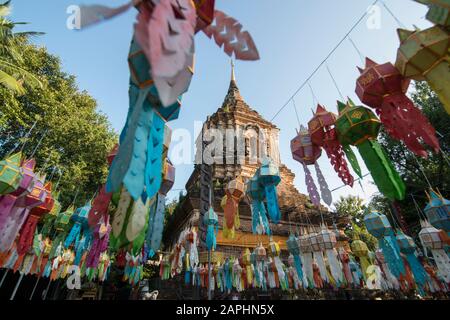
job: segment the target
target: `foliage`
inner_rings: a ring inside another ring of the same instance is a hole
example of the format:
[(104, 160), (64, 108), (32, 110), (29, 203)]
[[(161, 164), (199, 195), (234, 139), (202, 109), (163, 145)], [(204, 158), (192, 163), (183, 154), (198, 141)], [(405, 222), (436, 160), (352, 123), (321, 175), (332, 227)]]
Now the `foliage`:
[(21, 50), (21, 44), (27, 37), (43, 34), (36, 32), (22, 32), (16, 33), (13, 31), (16, 26), (20, 24), (26, 24), (12, 21), (6, 18), (10, 13), (10, 0), (0, 5), (0, 84), (14, 91), (19, 94), (25, 94), (25, 86), (35, 87), (43, 85), (36, 75), (29, 71), (29, 70), (24, 63), (24, 54)]
[[(0, 85), (0, 99), (2, 103), (0, 114), (0, 159), (13, 150), (18, 150), (22, 148), (27, 157), (34, 156), (40, 169), (46, 172), (48, 178), (53, 177), (55, 183), (59, 178), (58, 171), (62, 172), (59, 186), (62, 191), (60, 198), (64, 207), (71, 203), (78, 189), (77, 205), (82, 204), (93, 196), (100, 184), (104, 182), (107, 172), (107, 166), (106, 157), (117, 139), (105, 115), (97, 111), (97, 103), (88, 93), (82, 92), (77, 88), (74, 76), (62, 72), (59, 59), (55, 56), (48, 53), (45, 48), (39, 48), (22, 39), (18, 46), (23, 58), (23, 65), (42, 80), (44, 87), (30, 87), (23, 96)], [(27, 139), (25, 137), (35, 122), (35, 127)]]
[[(420, 229), (419, 218), (413, 199), (417, 201), (418, 205), (421, 209), (426, 206), (427, 198), (424, 190), (429, 189), (428, 180), (432, 187), (440, 190), (447, 199), (450, 194), (450, 170), (448, 154), (450, 149), (450, 117), (446, 112), (442, 104), (437, 96), (425, 82), (415, 82), (415, 88), (411, 96), (417, 107), (419, 107), (437, 131), (437, 135), (440, 141), (440, 145), (443, 152), (436, 154), (430, 152), (428, 159), (424, 159), (417, 157), (406, 148), (404, 144), (393, 139), (384, 132), (380, 134), (380, 142), (384, 147), (407, 187), (407, 198), (403, 201), (397, 202), (403, 217), (410, 232), (414, 235)], [(373, 197), (371, 204), (379, 210), (388, 215), (390, 209), (390, 205), (389, 201), (380, 195)]]
[(355, 239), (357, 235), (362, 241), (363, 241), (367, 244), (370, 250), (374, 251), (377, 245), (377, 241), (367, 230), (364, 224), (363, 218), (367, 208), (364, 204), (364, 200), (356, 196), (348, 195), (350, 196), (344, 197), (341, 196), (339, 200), (334, 204), (338, 216), (349, 216), (351, 221), (345, 230), (345, 234), (351, 239)]

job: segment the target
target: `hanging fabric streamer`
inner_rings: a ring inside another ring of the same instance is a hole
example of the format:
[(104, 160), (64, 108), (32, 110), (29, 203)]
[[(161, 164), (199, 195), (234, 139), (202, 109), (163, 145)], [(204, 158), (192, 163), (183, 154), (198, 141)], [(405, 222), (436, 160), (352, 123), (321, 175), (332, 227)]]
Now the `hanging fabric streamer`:
[(288, 239), (286, 243), (290, 254), (292, 255), (292, 257), (297, 275), (298, 278), (302, 287), (307, 287), (307, 283), (303, 284), (304, 275), (303, 274), (303, 268), (301, 259), (300, 254), (300, 248), (298, 243), (298, 239), (292, 234), (291, 234)]
[(93, 231), (93, 238), (94, 238), (89, 254), (87, 258), (86, 265), (89, 268), (94, 268), (98, 266), (101, 257), (104, 252), (108, 249), (109, 237), (111, 230), (111, 226), (109, 222), (109, 215), (103, 217), (101, 221), (97, 224)]
[(322, 147), (326, 152), (331, 164), (344, 184), (353, 187), (354, 179), (349, 170), (344, 154), (342, 146), (339, 142), (335, 126), (336, 120), (336, 115), (327, 111), (323, 106), (318, 105), (313, 117), (308, 123), (308, 129), (311, 137), (311, 141), (318, 146)]
[(308, 288), (314, 288), (315, 286), (313, 266), (312, 248), (311, 241), (309, 234), (305, 233), (299, 237), (299, 246), (300, 248), (304, 274), (305, 276), (303, 281), (308, 284)]
[(37, 225), (42, 216), (50, 212), (53, 208), (54, 204), (54, 200), (51, 193), (52, 191), (52, 182), (47, 182), (44, 186), (45, 176), (42, 176), (34, 185), (34, 190), (31, 192), (37, 192), (33, 194), (39, 194), (39, 198), (42, 202), (38, 205), (32, 208), (29, 213), (20, 231), (20, 236), (18, 242), (17, 250), (19, 254), (24, 254), (31, 248), (34, 235)]
[(364, 216), (364, 223), (370, 234), (377, 238), (379, 242), (379, 246), (383, 253), (385, 259), (390, 270), (395, 277), (398, 278), (402, 275), (405, 276), (405, 267), (402, 260), (399, 247), (392, 227), (387, 217), (379, 212), (372, 212)]
[[(320, 206), (320, 197), (313, 179), (311, 174), (307, 166), (310, 165), (315, 165), (317, 160), (321, 155), (322, 151), (320, 147), (312, 142), (311, 137), (308, 131), (305, 127), (301, 126), (300, 130), (295, 138), (291, 142), (291, 149), (292, 155), (294, 159), (302, 164), (304, 169), (305, 175), (305, 183), (312, 203), (316, 206)], [(329, 190), (324, 179), (319, 179), (321, 190), (327, 201), (330, 201)]]
[(404, 77), (418, 81), (426, 80), (432, 89), (438, 96), (447, 112), (450, 114), (450, 73), (448, 72), (450, 65), (449, 53), (450, 39), (450, 32), (444, 27), (438, 25), (424, 30), (409, 31), (402, 29), (398, 29), (398, 33), (400, 40), (400, 46), (398, 50), (397, 60), (395, 64), (397, 68)]
[(240, 224), (239, 217), (239, 202), (243, 195), (245, 191), (245, 186), (241, 178), (239, 177), (228, 182), (225, 192), (225, 196), (222, 198), (221, 205), (224, 211), (224, 215), (223, 232), (225, 238), (234, 238), (234, 232), (237, 227), (238, 229)]
[[(164, 195), (158, 194), (157, 196), (157, 200), (155, 216), (153, 223), (149, 245), (150, 245), (150, 251), (149, 255), (152, 256), (158, 251), (161, 245), (163, 231), (164, 225), (165, 203), (165, 199), (166, 199)], [(150, 233), (147, 234), (150, 235)]]
[(149, 213), (150, 201), (156, 201), (156, 196), (151, 200), (144, 193), (138, 200), (134, 202), (127, 220), (126, 225), (120, 238), (122, 239), (122, 245), (127, 245), (125, 244), (131, 243), (131, 252), (133, 255), (137, 255), (141, 253), (144, 244), (146, 239), (146, 234), (148, 226), (149, 218)]
[(36, 176), (34, 172), (34, 168), (36, 165), (36, 161), (32, 159), (24, 162), (22, 166), (23, 173), (23, 177), (18, 189), (12, 194), (17, 196), (17, 198), (9, 213), (2, 216), (2, 221), (0, 221), (0, 251), (8, 251), (11, 247), (24, 222), (25, 222), (31, 209), (43, 203), (45, 200), (46, 193), (42, 191), (43, 182), (39, 180), (41, 176)]
[[(313, 252), (313, 272), (316, 266), (321, 279), (325, 283), (330, 284), (331, 280), (328, 275), (327, 269), (323, 253), (325, 250), (324, 239), (321, 232), (314, 232), (309, 234), (310, 241)], [(316, 278), (315, 281), (316, 285), (320, 283), (322, 287), (322, 281), (318, 282)], [(317, 271), (314, 272), (317, 274)]]
[(258, 284), (260, 289), (267, 290), (267, 281), (265, 276), (266, 262), (267, 257), (266, 254), (266, 250), (262, 244), (263, 243), (259, 243), (259, 245), (255, 248), (256, 260), (256, 267), (255, 274), (257, 274), (257, 279), (259, 280)]
[[(352, 241), (351, 245), (351, 249), (354, 255), (359, 258), (359, 260), (361, 268), (362, 269), (358, 270), (359, 268), (357, 264), (352, 266), (352, 262), (350, 266), (354, 270), (351, 272), (355, 273), (356, 271), (356, 278), (362, 278), (358, 275), (358, 271), (361, 272), (362, 270), (362, 275), (366, 280), (368, 277), (367, 269), (372, 264), (369, 260), (369, 250), (367, 246), (367, 244), (362, 241), (357, 237)], [(359, 279), (358, 281), (355, 281), (355, 283), (359, 283)]]
[(252, 229), (253, 233), (260, 234), (264, 234), (270, 235), (271, 233), (267, 216), (267, 212), (265, 206), (263, 202), (264, 196), (264, 191), (261, 187), (258, 180), (258, 170), (253, 177), (248, 180), (246, 190), (247, 195), (251, 198), (252, 224)]
[(424, 295), (424, 288), (429, 279), (428, 275), (422, 265), (419, 261), (415, 254), (416, 250), (416, 245), (413, 239), (405, 234), (400, 230), (397, 234), (396, 238), (401, 251), (403, 253), (406, 255), (406, 258), (414, 276), (414, 279), (419, 289), (420, 294)]
[(275, 164), (270, 158), (267, 157), (262, 160), (263, 161), (259, 170), (258, 182), (263, 186), (265, 194), (267, 205), (267, 210), (270, 218), (273, 223), (277, 224), (281, 218), (281, 214), (278, 202), (276, 187), (281, 181), (281, 178), (279, 172), (279, 168)]
[(400, 200), (404, 199), (406, 187), (383, 149), (376, 140), (380, 129), (380, 122), (372, 111), (362, 106), (357, 106), (349, 99), (347, 105), (338, 101), (339, 116), (336, 123), (339, 139), (343, 145), (353, 145), (357, 146), (358, 150), (371, 174), (374, 181), (381, 193), (391, 200)]
[(337, 242), (335, 233), (328, 229), (326, 225), (322, 224), (320, 233), (324, 241), (323, 244), (325, 251), (328, 263), (330, 267), (331, 275), (333, 277), (336, 287), (340, 287), (344, 282), (343, 266), (341, 264), (338, 253), (336, 249)]
[(408, 148), (417, 155), (426, 158), (428, 154), (422, 143), (422, 141), (438, 153), (440, 148), (435, 130), (428, 120), (423, 114), (406, 95), (410, 82), (410, 80), (403, 77), (392, 63), (378, 64), (366, 57), (366, 65), (364, 70), (359, 68), (361, 75), (357, 81), (356, 92), (361, 101), (367, 105), (375, 109), (388, 134), (395, 139), (403, 141)]

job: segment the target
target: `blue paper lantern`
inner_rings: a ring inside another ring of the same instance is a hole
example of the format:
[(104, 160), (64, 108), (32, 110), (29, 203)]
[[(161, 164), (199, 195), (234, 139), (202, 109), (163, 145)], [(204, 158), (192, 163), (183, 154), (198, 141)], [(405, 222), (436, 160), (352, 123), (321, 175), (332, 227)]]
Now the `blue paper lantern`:
[(429, 221), (435, 228), (445, 230), (447, 233), (450, 232), (450, 201), (446, 199), (439, 193), (431, 189), (429, 194), (427, 193), (429, 198), (429, 202), (425, 208), (424, 211)]
[(378, 239), (379, 239), (387, 235), (392, 235), (393, 231), (392, 227), (388, 219), (385, 215), (378, 212), (372, 212), (364, 216), (364, 222), (369, 233)]

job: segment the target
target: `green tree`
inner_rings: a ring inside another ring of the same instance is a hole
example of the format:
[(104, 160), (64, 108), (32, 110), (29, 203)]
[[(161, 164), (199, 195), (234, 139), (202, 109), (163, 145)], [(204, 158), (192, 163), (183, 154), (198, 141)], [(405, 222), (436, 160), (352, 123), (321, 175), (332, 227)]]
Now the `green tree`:
[[(23, 63), (32, 73), (37, 75), (43, 82), (43, 87), (30, 87), (23, 96), (9, 89), (0, 86), (0, 98), (2, 105), (0, 112), (0, 157), (2, 158), (13, 150), (23, 148), (24, 154), (28, 157), (34, 156), (37, 162), (37, 167), (50, 177), (56, 168), (62, 171), (62, 175), (59, 186), (61, 190), (60, 199), (65, 207), (74, 200), (74, 196), (78, 189), (77, 205), (82, 204), (93, 196), (99, 185), (104, 182), (107, 172), (107, 166), (106, 157), (117, 140), (117, 136), (113, 131), (105, 115), (97, 111), (97, 102), (86, 92), (80, 92), (76, 85), (75, 77), (62, 71), (59, 58), (48, 53), (45, 48), (36, 47), (24, 39), (18, 45), (23, 58)], [(35, 122), (35, 127), (27, 139), (24, 138)], [(53, 177), (54, 182), (60, 178), (56, 173)]]
[(25, 92), (24, 84), (33, 87), (42, 85), (41, 81), (31, 72), (29, 72), (24, 63), (23, 53), (20, 49), (24, 40), (31, 36), (42, 34), (37, 32), (19, 32), (15, 33), (14, 29), (17, 25), (26, 23), (12, 21), (6, 18), (10, 13), (10, 1), (8, 1), (0, 5), (0, 84), (20, 94), (26, 93)]
[[(410, 233), (415, 234), (420, 230), (419, 217), (414, 201), (414, 199), (422, 210), (428, 200), (425, 191), (429, 189), (429, 184), (434, 188), (439, 189), (444, 196), (448, 198), (450, 194), (450, 170), (448, 154), (450, 149), (450, 117), (446, 112), (442, 104), (437, 96), (425, 82), (415, 82), (414, 90), (410, 96), (416, 105), (425, 115), (436, 130), (442, 152), (437, 154), (430, 152), (429, 157), (425, 159), (417, 157), (405, 147), (403, 143), (393, 139), (384, 132), (381, 132), (379, 139), (406, 185), (406, 199), (403, 201), (398, 201), (399, 214), (403, 217)], [(371, 205), (372, 205), (387, 215), (391, 209), (391, 204), (387, 199), (380, 195), (373, 198)]]
[(363, 219), (366, 212), (367, 208), (364, 204), (364, 200), (356, 196), (341, 197), (336, 203), (335, 201), (334, 205), (338, 216), (350, 216), (350, 224), (345, 230), (346, 235), (352, 239), (355, 239), (357, 235), (362, 240), (367, 244), (370, 250), (374, 251), (377, 245), (377, 241), (367, 230), (364, 223)]

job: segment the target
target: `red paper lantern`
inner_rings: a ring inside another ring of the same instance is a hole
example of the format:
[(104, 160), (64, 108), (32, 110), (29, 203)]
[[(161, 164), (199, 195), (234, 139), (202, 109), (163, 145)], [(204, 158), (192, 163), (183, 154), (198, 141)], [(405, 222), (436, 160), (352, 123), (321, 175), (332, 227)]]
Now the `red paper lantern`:
[(337, 116), (333, 113), (327, 111), (323, 106), (318, 105), (315, 113), (312, 119), (309, 121), (308, 126), (311, 139), (314, 144), (323, 148), (326, 152), (334, 169), (345, 185), (353, 186), (354, 179), (349, 170), (342, 146), (339, 142), (335, 125)]
[(362, 102), (375, 109), (388, 134), (395, 139), (403, 141), (410, 150), (416, 154), (423, 157), (427, 158), (427, 152), (421, 142), (421, 140), (432, 148), (435, 152), (439, 151), (439, 142), (436, 136), (435, 130), (423, 114), (406, 95), (411, 80), (404, 78), (392, 63), (378, 64), (366, 57), (366, 66), (364, 70), (359, 68), (361, 75), (357, 81), (356, 93)]

